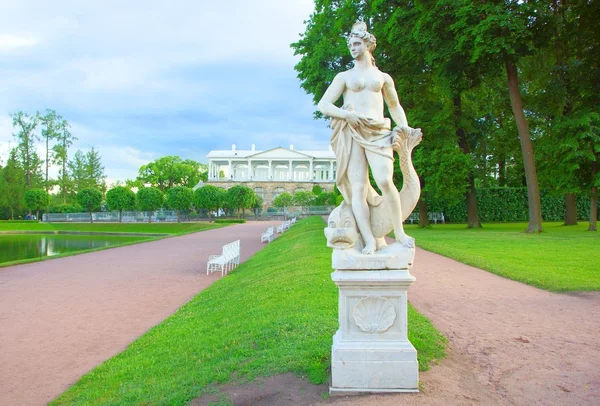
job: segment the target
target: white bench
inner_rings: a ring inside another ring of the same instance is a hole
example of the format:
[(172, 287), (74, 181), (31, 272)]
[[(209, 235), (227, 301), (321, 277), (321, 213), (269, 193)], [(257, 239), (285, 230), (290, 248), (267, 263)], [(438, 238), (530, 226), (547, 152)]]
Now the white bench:
[(227, 274), (229, 270), (233, 269), (239, 265), (240, 257), (240, 239), (233, 242), (222, 246), (222, 253), (219, 255), (210, 255), (207, 264), (207, 275), (215, 271), (221, 271), (222, 275), (223, 276)]
[[(440, 220), (442, 222), (440, 223), (445, 223), (445, 219), (443, 213), (439, 212), (430, 212), (429, 214), (428, 212), (428, 217), (429, 221), (433, 221), (436, 225)], [(419, 221), (419, 216), (418, 212), (414, 212), (409, 215), (409, 217), (404, 221), (408, 222), (409, 221), (411, 225), (412, 224)]]
[(274, 227), (272, 226), (268, 228), (266, 232), (261, 234), (261, 242), (267, 242), (267, 243), (271, 242), (274, 238)]
[(296, 221), (296, 217), (295, 217), (291, 219), (291, 225), (294, 225)]
[(285, 223), (283, 223), (278, 226), (277, 227), (276, 231), (278, 232), (276, 233), (283, 233), (285, 231), (284, 224)]

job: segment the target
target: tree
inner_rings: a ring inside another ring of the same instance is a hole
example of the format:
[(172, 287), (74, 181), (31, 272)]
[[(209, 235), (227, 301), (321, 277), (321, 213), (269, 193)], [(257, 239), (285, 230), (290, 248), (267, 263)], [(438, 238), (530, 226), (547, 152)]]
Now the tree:
[(24, 172), (18, 161), (16, 149), (12, 149), (9, 156), (6, 166), (1, 171), (0, 176), (3, 184), (2, 193), (0, 193), (0, 200), (4, 203), (2, 204), (10, 209), (11, 219), (15, 220), (15, 210), (19, 210), (24, 206), (25, 180)]
[(20, 110), (15, 113), (11, 114), (12, 122), (13, 127), (17, 127), (18, 131), (14, 136), (18, 141), (18, 145), (17, 149), (20, 162), (25, 174), (25, 182), (26, 188), (39, 185), (41, 178), (40, 170), (41, 168), (41, 162), (35, 150), (35, 141), (39, 139), (35, 131), (39, 121), (37, 116), (30, 116)]
[(196, 190), (194, 193), (194, 204), (197, 209), (202, 209), (207, 210), (209, 218), (212, 211), (217, 211), (222, 207), (225, 199), (226, 193), (225, 189), (211, 185), (204, 185)]
[(457, 34), (456, 48), (472, 56), (471, 62), (490, 72), (496, 72), (501, 66), (505, 69), (510, 100), (521, 144), (528, 193), (529, 223), (526, 231), (530, 233), (542, 232), (541, 202), (532, 141), (528, 121), (525, 117), (519, 84), (517, 64), (524, 56), (529, 55), (548, 38), (548, 22), (539, 11), (544, 8), (545, 3), (540, 1), (520, 2), (515, 1), (499, 2), (472, 2), (468, 0), (457, 0), (456, 4), (458, 21), (450, 28)]
[(314, 193), (307, 191), (298, 191), (294, 193), (293, 200), (293, 204), (297, 206), (301, 206), (304, 212), (308, 206), (314, 201), (315, 197)]
[(201, 179), (207, 180), (207, 166), (191, 160), (183, 160), (178, 156), (165, 156), (140, 167), (138, 176), (136, 180), (140, 186), (151, 186), (160, 188), (163, 192), (175, 186), (195, 187)]
[(77, 192), (83, 189), (93, 187), (103, 192), (106, 190), (106, 186), (104, 168), (101, 163), (99, 152), (93, 148), (85, 154), (80, 149), (75, 153), (72, 160), (69, 161), (68, 165), (71, 176), (72, 183), (74, 191)]
[(92, 187), (88, 187), (81, 190), (77, 193), (77, 202), (89, 212), (90, 216), (90, 222), (93, 223), (93, 219), (92, 212), (101, 206), (102, 200), (102, 192), (97, 189)]
[(151, 222), (152, 212), (153, 212), (163, 207), (165, 199), (163, 192), (159, 188), (149, 187), (147, 188), (141, 188), (137, 193), (137, 203), (140, 210), (144, 211), (148, 211), (149, 222)]
[(47, 109), (46, 114), (42, 116), (38, 111), (37, 116), (42, 126), (42, 136), (45, 141), (45, 151), (46, 155), (45, 160), (45, 189), (48, 193), (50, 185), (48, 171), (49, 173), (49, 165), (51, 160), (50, 151), (50, 141), (58, 138), (59, 134), (59, 127), (62, 120), (61, 116), (56, 114), (54, 110)]
[(106, 194), (106, 201), (107, 205), (110, 210), (115, 210), (119, 211), (119, 222), (122, 223), (122, 214), (123, 210), (134, 210), (136, 203), (136, 196), (134, 192), (127, 188), (122, 186), (118, 186), (109, 190)]
[(293, 198), (291, 194), (287, 192), (283, 192), (275, 197), (273, 200), (273, 204), (275, 207), (282, 208), (287, 211), (287, 208), (293, 204)]
[(237, 210), (239, 216), (240, 210), (241, 208), (242, 212), (242, 217), (245, 217), (245, 208), (251, 208), (255, 201), (255, 194), (253, 190), (246, 186), (240, 185), (236, 185), (227, 190), (226, 195), (226, 199), (228, 202), (230, 207)]
[(39, 219), (39, 211), (44, 208), (48, 207), (50, 203), (50, 196), (44, 189), (38, 188), (33, 188), (26, 191), (24, 197), (26, 205), (28, 209), (36, 211), (36, 219), (40, 220)]
[(254, 202), (252, 206), (255, 216), (259, 216), (262, 211), (262, 209), (264, 202), (263, 198), (260, 195), (256, 194), (255, 193), (255, 197)]
[(104, 167), (101, 162), (101, 158), (99, 153), (93, 146), (85, 155), (85, 162), (84, 169), (85, 167), (86, 178), (89, 183), (91, 187), (95, 187), (104, 193), (106, 190), (106, 176), (104, 172)]
[(77, 138), (78, 137), (73, 136), (69, 130), (70, 126), (67, 120), (61, 118), (57, 125), (57, 142), (53, 147), (54, 163), (60, 166), (58, 180), (58, 184), (60, 188), (60, 194), (63, 199), (63, 204), (66, 203), (67, 196), (72, 190), (73, 185), (68, 172), (68, 149)]
[(194, 195), (192, 189), (184, 186), (176, 186), (168, 190), (167, 195), (167, 203), (170, 208), (177, 210), (178, 214), (178, 222), (180, 222), (180, 216), (182, 210), (189, 210), (192, 205)]

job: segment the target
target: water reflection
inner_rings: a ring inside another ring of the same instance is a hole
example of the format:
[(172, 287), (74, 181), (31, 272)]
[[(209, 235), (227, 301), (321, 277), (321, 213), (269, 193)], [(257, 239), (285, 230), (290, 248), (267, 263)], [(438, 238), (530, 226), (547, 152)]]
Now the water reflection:
[(134, 241), (144, 240), (145, 238), (126, 236), (125, 237), (117, 236), (85, 235), (87, 236), (63, 235), (0, 235), (0, 263), (24, 259), (37, 258), (47, 256), (51, 256), (65, 253), (112, 246)]

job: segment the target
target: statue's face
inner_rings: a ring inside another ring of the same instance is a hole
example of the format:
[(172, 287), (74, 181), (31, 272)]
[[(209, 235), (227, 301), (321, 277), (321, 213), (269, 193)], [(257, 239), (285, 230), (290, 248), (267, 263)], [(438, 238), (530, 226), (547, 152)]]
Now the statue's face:
[(352, 58), (358, 60), (362, 59), (368, 52), (367, 46), (364, 40), (358, 37), (351, 37), (348, 42), (348, 47), (350, 51)]

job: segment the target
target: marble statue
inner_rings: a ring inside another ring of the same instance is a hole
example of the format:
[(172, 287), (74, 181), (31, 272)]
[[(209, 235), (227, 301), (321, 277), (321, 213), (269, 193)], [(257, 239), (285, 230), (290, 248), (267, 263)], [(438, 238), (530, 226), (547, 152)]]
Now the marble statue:
[[(392, 78), (377, 68), (372, 53), (376, 45), (376, 38), (368, 31), (365, 23), (360, 21), (354, 24), (347, 40), (349, 50), (354, 60), (354, 67), (337, 75), (318, 104), (318, 109), (325, 115), (331, 117), (332, 136), (331, 144), (336, 156), (338, 166), (336, 183), (345, 201), (331, 213), (325, 233), (330, 247), (346, 249), (354, 248), (365, 254), (372, 254), (386, 246), (384, 237), (393, 230), (396, 241), (404, 247), (414, 249), (414, 239), (404, 233), (403, 222), (416, 206), (421, 191), (418, 177), (412, 165), (411, 156), (412, 149), (422, 140), (422, 130), (410, 128), (404, 111), (400, 103)], [(404, 179), (403, 188), (399, 193), (393, 182), (394, 149), (400, 157), (400, 166)], [(369, 166), (381, 193), (381, 197), (370, 184), (368, 174)], [(384, 117), (384, 101), (396, 126), (392, 131), (390, 119)], [(333, 104), (343, 95), (343, 108), (338, 108)]]

